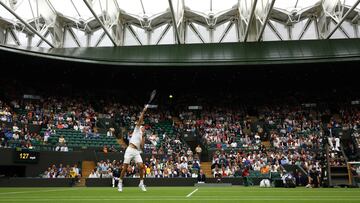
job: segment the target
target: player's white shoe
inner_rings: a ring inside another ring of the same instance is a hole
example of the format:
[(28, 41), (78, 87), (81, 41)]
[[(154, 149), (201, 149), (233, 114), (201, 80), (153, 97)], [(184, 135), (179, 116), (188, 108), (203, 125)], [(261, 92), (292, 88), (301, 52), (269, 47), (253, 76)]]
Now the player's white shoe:
[(139, 184), (139, 188), (143, 191), (146, 192), (147, 191), (145, 185), (143, 184)]
[(122, 183), (119, 183), (118, 187), (118, 191), (121, 192), (123, 191), (123, 188)]

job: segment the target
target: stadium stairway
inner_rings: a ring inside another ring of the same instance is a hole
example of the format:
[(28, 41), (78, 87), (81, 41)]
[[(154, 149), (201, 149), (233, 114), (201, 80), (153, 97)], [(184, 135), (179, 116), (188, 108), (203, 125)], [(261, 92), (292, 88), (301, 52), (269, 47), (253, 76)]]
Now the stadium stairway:
[[(327, 144), (326, 150), (328, 167), (329, 181), (329, 186), (332, 187), (340, 186), (343, 187), (349, 187), (351, 186), (350, 181), (350, 176), (347, 163), (348, 161), (343, 149), (343, 147), (341, 144), (341, 151), (338, 152), (334, 151), (330, 151), (329, 147)], [(333, 161), (339, 161), (344, 164), (340, 165), (335, 165), (337, 166), (331, 165), (332, 160)]]
[(207, 178), (208, 177), (212, 177), (212, 172), (211, 167), (212, 163), (210, 162), (202, 162), (201, 164), (201, 168), (205, 174)]
[(76, 186), (82, 187), (85, 186), (85, 179), (89, 176), (91, 172), (95, 167), (95, 162), (93, 161), (82, 161), (82, 176), (80, 180), (80, 184), (79, 182)]

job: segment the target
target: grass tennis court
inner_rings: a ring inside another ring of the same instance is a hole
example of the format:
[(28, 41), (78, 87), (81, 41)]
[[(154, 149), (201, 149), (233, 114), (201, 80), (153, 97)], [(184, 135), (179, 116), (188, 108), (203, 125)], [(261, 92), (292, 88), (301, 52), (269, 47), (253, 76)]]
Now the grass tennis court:
[(265, 202), (291, 202), (295, 203), (304, 202), (310, 203), (311, 202), (340, 202), (344, 203), (349, 202), (360, 202), (360, 189), (352, 188), (321, 188), (317, 189), (297, 188), (292, 189), (280, 188), (265, 188), (232, 186), (234, 187), (198, 187), (148, 187), (148, 192), (143, 192), (135, 187), (125, 187), (122, 193), (117, 192), (115, 188), (24, 188), (0, 188), (0, 202), (43, 202), (56, 203), (60, 202), (69, 203), (75, 203), (88, 202), (95, 203), (118, 202), (144, 202), (148, 203), (163, 202), (219, 202), (219, 203), (240, 202), (258, 203)]

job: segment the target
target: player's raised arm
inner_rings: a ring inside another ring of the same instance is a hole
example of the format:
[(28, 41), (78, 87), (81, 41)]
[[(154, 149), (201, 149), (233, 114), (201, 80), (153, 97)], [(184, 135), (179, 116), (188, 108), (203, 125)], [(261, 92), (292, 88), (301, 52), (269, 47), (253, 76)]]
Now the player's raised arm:
[(139, 128), (143, 122), (144, 118), (144, 115), (148, 107), (148, 106), (147, 104), (141, 113), (139, 117), (139, 119), (136, 125), (136, 127), (138, 127)]

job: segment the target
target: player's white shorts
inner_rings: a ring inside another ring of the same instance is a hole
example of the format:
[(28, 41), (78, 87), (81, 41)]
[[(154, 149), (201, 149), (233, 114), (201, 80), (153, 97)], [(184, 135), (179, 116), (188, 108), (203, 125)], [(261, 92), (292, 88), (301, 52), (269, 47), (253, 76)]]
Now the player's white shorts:
[(131, 160), (135, 159), (135, 163), (142, 163), (143, 161), (140, 155), (140, 151), (138, 151), (138, 150), (131, 147), (127, 147), (127, 148), (124, 155), (124, 162), (125, 164), (129, 164)]

